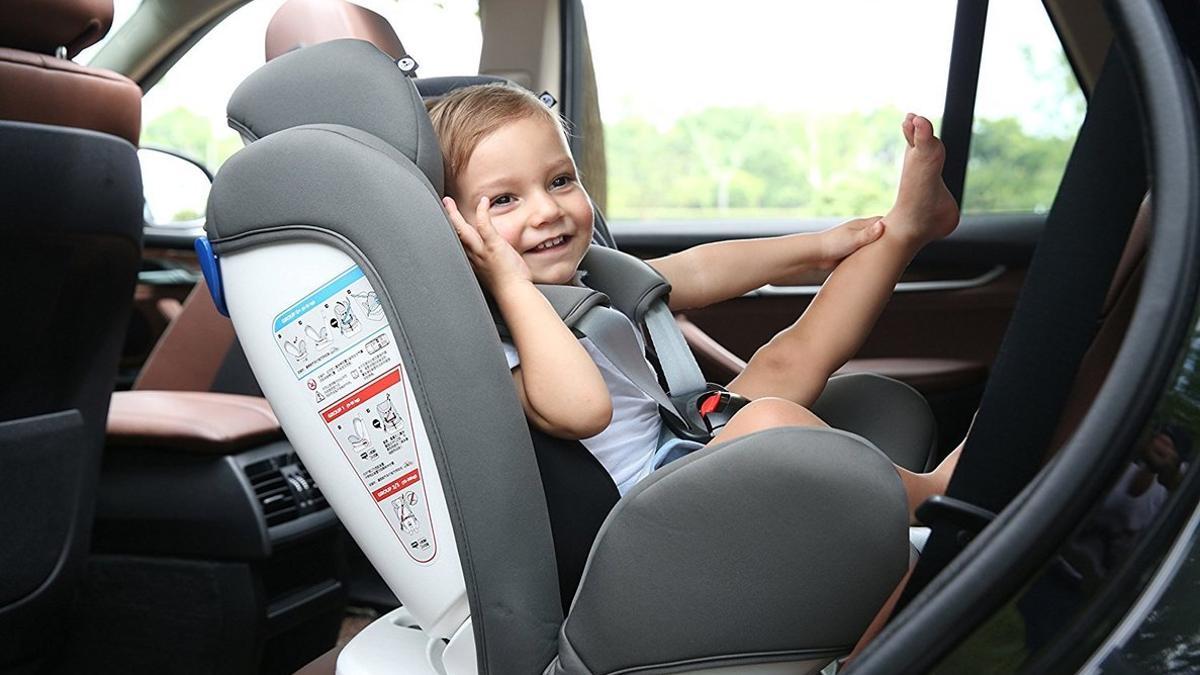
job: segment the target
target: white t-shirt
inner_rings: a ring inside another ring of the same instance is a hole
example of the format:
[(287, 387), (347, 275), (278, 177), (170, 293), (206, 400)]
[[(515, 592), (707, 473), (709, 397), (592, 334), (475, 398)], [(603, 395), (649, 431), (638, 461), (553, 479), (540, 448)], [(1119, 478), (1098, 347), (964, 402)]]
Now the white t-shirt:
[[(653, 471), (653, 461), (662, 430), (662, 421), (656, 401), (641, 390), (618, 369), (587, 337), (579, 339), (581, 344), (597, 365), (609, 391), (613, 408), (612, 421), (603, 432), (580, 441), (600, 462), (612, 477), (622, 496), (638, 481)], [(503, 346), (510, 369), (518, 366), (520, 362), (516, 347), (505, 340)]]

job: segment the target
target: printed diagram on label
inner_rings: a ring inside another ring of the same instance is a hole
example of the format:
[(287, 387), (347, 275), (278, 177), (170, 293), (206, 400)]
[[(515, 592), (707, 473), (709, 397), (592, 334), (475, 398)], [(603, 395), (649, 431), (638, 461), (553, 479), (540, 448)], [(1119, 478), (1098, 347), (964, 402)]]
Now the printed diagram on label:
[[(354, 267), (323, 286), (276, 317), (274, 328), (276, 342), (284, 354), (297, 377), (304, 377), (338, 356), (342, 356), (352, 347), (359, 344), (371, 354), (376, 354), (390, 343), (387, 332), (384, 312), (380, 300), (359, 268)], [(325, 386), (314, 389), (314, 399), (328, 397), (336, 392)], [(359, 371), (351, 377), (362, 377), (365, 373)], [(319, 385), (326, 384), (318, 378)]]
[(359, 305), (367, 319), (374, 321), (381, 321), (384, 317), (382, 306), (375, 291), (367, 291), (352, 294), (352, 297), (358, 301)]
[(297, 376), (297, 383), (320, 416), (336, 444), (411, 558), (425, 564), (436, 556), (436, 544), (412, 427), (402, 364), (379, 299), (359, 268), (353, 267), (275, 317), (273, 331), (284, 358)]
[(415, 445), (405, 417), (399, 414), (394, 399), (405, 400), (401, 371), (397, 368), (322, 410), (321, 414), (334, 437), (411, 556), (420, 563), (431, 560), (436, 549), (428, 523), (430, 516), (423, 497), (422, 477), (417, 461)]
[(402, 493), (401, 497), (393, 502), (394, 509), (396, 510), (396, 517), (402, 530), (414, 536), (420, 533), (420, 521), (414, 512), (413, 508), (417, 505), (419, 498), (415, 491), (409, 490)]

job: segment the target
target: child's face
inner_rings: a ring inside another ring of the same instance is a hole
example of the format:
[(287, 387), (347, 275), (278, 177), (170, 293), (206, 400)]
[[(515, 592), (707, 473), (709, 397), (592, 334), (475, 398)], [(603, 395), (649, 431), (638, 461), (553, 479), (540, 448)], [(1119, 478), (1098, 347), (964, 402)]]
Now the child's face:
[(454, 193), (464, 217), (474, 225), (476, 206), (485, 195), (489, 200), (489, 215), (496, 230), (524, 259), (535, 283), (564, 284), (571, 280), (591, 241), (593, 222), (593, 213), (588, 195), (578, 180), (576, 167), (564, 137), (557, 126), (540, 117), (528, 117), (505, 125), (482, 139), (455, 180)]

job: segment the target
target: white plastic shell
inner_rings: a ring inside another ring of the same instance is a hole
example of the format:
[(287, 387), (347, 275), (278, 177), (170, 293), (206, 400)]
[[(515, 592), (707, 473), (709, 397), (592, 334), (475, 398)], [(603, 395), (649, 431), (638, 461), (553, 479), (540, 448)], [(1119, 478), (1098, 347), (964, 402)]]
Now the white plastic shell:
[(371, 287), (350, 258), (331, 245), (297, 242), (260, 246), (221, 256), (220, 264), (230, 316), (254, 374), (293, 446), (344, 525), (403, 605), (431, 639), (450, 639), (470, 617), (461, 565), (437, 465), (430, 447), (423, 419), (396, 347), (396, 339), (381, 310), (371, 304)]

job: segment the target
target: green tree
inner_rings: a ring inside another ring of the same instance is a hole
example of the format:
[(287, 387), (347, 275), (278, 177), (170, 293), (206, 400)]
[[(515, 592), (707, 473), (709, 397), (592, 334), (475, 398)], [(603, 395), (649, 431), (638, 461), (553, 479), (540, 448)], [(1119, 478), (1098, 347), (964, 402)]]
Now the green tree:
[(1048, 210), (1057, 190), (1072, 143), (1071, 139), (1028, 136), (1014, 117), (977, 121), (973, 135), (963, 202), (965, 212), (1029, 211), (1040, 212)]
[(184, 107), (178, 107), (156, 117), (145, 124), (141, 136), (142, 145), (150, 147), (160, 147), (178, 152), (204, 164), (210, 171), (214, 171), (229, 157), (241, 147), (240, 141), (234, 132), (221, 129), (220, 135), (215, 134), (212, 121)]

